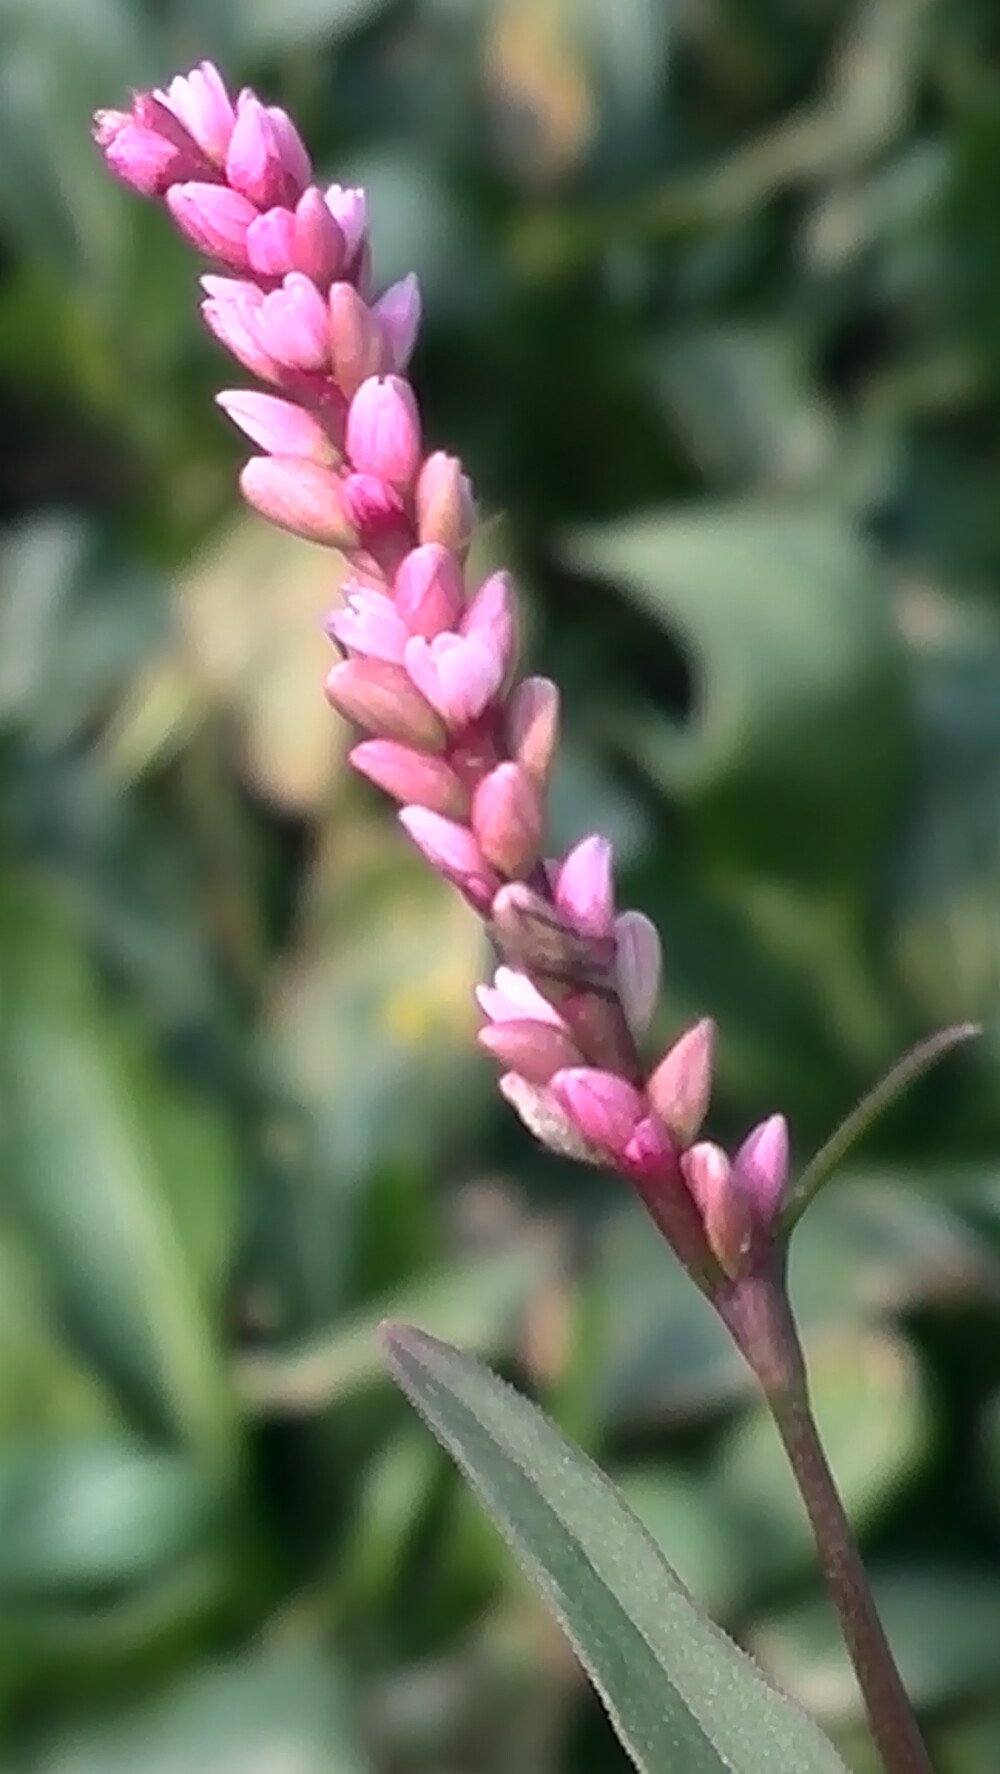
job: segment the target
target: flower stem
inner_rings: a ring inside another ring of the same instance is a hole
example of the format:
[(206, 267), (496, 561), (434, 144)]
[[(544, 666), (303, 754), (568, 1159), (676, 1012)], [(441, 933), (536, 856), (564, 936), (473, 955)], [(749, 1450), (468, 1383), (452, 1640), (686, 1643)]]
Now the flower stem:
[(718, 1303), (732, 1333), (759, 1378), (809, 1518), (821, 1566), (865, 1704), (870, 1730), (888, 1774), (933, 1774), (932, 1765), (875, 1606), (861, 1558), (818, 1433), (810, 1404), (803, 1357), (782, 1277), (775, 1275), (738, 1283), (729, 1299)]

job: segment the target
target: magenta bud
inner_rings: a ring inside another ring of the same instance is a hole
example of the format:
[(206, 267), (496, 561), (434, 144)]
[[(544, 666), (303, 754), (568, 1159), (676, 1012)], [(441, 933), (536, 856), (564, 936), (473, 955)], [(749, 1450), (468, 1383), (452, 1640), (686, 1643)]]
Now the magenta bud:
[(217, 68), (211, 62), (205, 61), (186, 75), (175, 77), (161, 97), (197, 145), (217, 167), (223, 166), (235, 121), (235, 111), (224, 82)]
[(309, 154), (296, 126), (289, 115), (283, 108), (274, 105), (266, 107), (266, 113), (277, 149), (283, 173), (285, 200), (293, 203), (297, 201), (312, 178), (312, 164)]
[(394, 579), (393, 594), (396, 607), (411, 633), (432, 639), (443, 632), (455, 631), (464, 606), (464, 583), (461, 567), (452, 553), (440, 545), (424, 544), (410, 551), (401, 562)]
[(222, 392), (216, 396), (217, 402), (237, 426), (256, 444), (271, 455), (301, 458), (321, 464), (331, 464), (337, 457), (328, 434), (313, 416), (293, 403), (261, 392), (238, 390)]
[(257, 333), (257, 318), (263, 298), (259, 288), (245, 280), (208, 276), (201, 280), (207, 297), (200, 307), (206, 324), (216, 337), (246, 369), (265, 380), (276, 381), (282, 376), (279, 367), (263, 348)]
[(429, 641), (420, 636), (414, 636), (408, 641), (404, 655), (406, 667), (418, 688), (454, 731), (459, 731), (481, 715), (498, 692), (503, 681), (504, 663), (482, 640), (444, 633)]
[(324, 201), (343, 235), (348, 256), (354, 258), (363, 244), (367, 223), (367, 198), (362, 188), (345, 188), (333, 183), (324, 193)]
[(286, 274), (281, 288), (264, 296), (257, 314), (257, 328), (262, 346), (278, 363), (297, 370), (318, 371), (326, 367), (328, 360), (328, 330), (326, 305), (312, 281), (298, 271)]
[(410, 274), (386, 290), (373, 306), (372, 312), (381, 330), (387, 349), (388, 366), (394, 371), (401, 372), (406, 369), (414, 348), (421, 318), (421, 300), (419, 282), (415, 274)]
[(556, 907), (571, 926), (582, 934), (605, 938), (612, 934), (614, 919), (613, 848), (609, 840), (597, 835), (584, 839), (571, 850), (559, 869), (554, 895)]
[(463, 552), (468, 546), (477, 516), (470, 483), (463, 472), (458, 458), (437, 450), (427, 457), (419, 472), (415, 492), (415, 505), (420, 542), (437, 542), (455, 552)]
[(421, 425), (416, 401), (407, 381), (392, 375), (385, 377), (371, 376), (362, 383), (352, 399), (347, 418), (346, 448), (356, 471), (376, 476), (397, 489), (409, 487), (419, 465), (421, 453)]
[(541, 1145), (560, 1156), (595, 1165), (604, 1163), (604, 1155), (586, 1141), (572, 1119), (556, 1101), (550, 1089), (533, 1083), (515, 1072), (507, 1072), (499, 1080), (498, 1086), (500, 1093), (514, 1110), (528, 1130)]
[(654, 1116), (645, 1115), (638, 1123), (619, 1161), (624, 1171), (636, 1180), (646, 1183), (663, 1182), (665, 1178), (679, 1179), (678, 1160), (676, 1150), (664, 1128)]
[(469, 810), (469, 792), (456, 774), (443, 759), (387, 739), (375, 739), (359, 743), (350, 753), (350, 761), (358, 771), (400, 803), (417, 805), (454, 820), (466, 820)]
[(754, 1241), (754, 1218), (748, 1202), (734, 1180), (728, 1156), (712, 1142), (702, 1142), (691, 1147), (681, 1158), (681, 1172), (700, 1213), (708, 1245), (727, 1276), (734, 1280), (746, 1272)]
[(560, 701), (558, 688), (551, 680), (541, 677), (528, 677), (515, 686), (508, 701), (506, 711), (507, 739), (513, 754), (541, 785), (547, 781), (558, 744)]
[(716, 1029), (712, 1019), (703, 1019), (684, 1033), (662, 1059), (649, 1079), (647, 1090), (651, 1105), (665, 1127), (681, 1146), (687, 1146), (697, 1138), (707, 1113), (711, 1093)]
[(293, 267), (310, 278), (316, 285), (325, 290), (339, 274), (346, 256), (346, 245), (343, 234), (318, 189), (312, 186), (305, 190), (294, 211), (293, 224)]
[(565, 1028), (563, 1020), (556, 1008), (545, 998), (526, 973), (506, 965), (499, 965), (495, 971), (492, 984), (476, 987), (476, 999), (485, 1016), (492, 1022), (533, 1020), (550, 1023), (559, 1028)]
[(331, 613), (326, 622), (327, 632), (345, 648), (359, 655), (402, 665), (409, 632), (391, 596), (349, 579), (344, 586), (345, 600), (342, 607)]
[(334, 667), (328, 674), (325, 685), (326, 698), (340, 714), (376, 737), (395, 740), (418, 749), (436, 751), (444, 750), (446, 735), (441, 722), (414, 688), (403, 668), (388, 661), (360, 658), (348, 660)]
[(328, 328), (330, 364), (338, 385), (348, 399), (352, 398), (367, 379), (378, 374), (384, 366), (385, 346), (381, 328), (368, 306), (350, 282), (342, 281), (333, 284), (328, 293)]
[(263, 456), (250, 458), (240, 474), (241, 491), (249, 504), (276, 525), (310, 541), (341, 549), (356, 546), (357, 537), (345, 513), (339, 477), (330, 470), (316, 463), (296, 457)]
[(255, 207), (241, 194), (222, 185), (191, 182), (172, 185), (165, 194), (167, 206), (182, 233), (198, 250), (239, 272), (248, 268), (247, 233), (257, 214)]
[(510, 575), (505, 571), (497, 571), (484, 582), (467, 607), (460, 622), (460, 631), (464, 636), (481, 638), (502, 661), (504, 676), (513, 662), (516, 649), (516, 625), (513, 589)]
[(633, 1036), (638, 1040), (646, 1033), (658, 1000), (662, 966), (662, 953), (659, 935), (651, 921), (642, 912), (629, 910), (617, 916), (614, 923), (616, 947), (616, 975), (620, 1001)]
[(247, 231), (247, 255), (250, 268), (262, 277), (281, 278), (297, 267), (295, 256), (295, 224), (292, 212), (287, 208), (273, 207), (254, 219)]
[(763, 1225), (769, 1225), (780, 1206), (788, 1175), (789, 1163), (789, 1143), (787, 1121), (779, 1114), (771, 1117), (754, 1129), (740, 1147), (733, 1161), (734, 1175), (739, 1186), (752, 1205), (757, 1220)]
[(261, 211), (283, 203), (286, 187), (282, 158), (276, 132), (267, 110), (251, 92), (245, 91), (239, 96), (235, 122), (226, 155), (226, 174), (230, 185)]
[(457, 887), (480, 914), (487, 912), (499, 885), (499, 880), (490, 869), (472, 833), (463, 825), (421, 807), (404, 807), (399, 815), (400, 823), (434, 868)]
[(103, 151), (106, 163), (113, 174), (123, 182), (144, 196), (160, 196), (180, 179), (189, 178), (194, 169), (181, 150), (156, 131), (139, 127), (125, 114), (105, 111), (96, 113), (93, 135)]
[(489, 1024), (479, 1030), (477, 1041), (507, 1072), (514, 1072), (533, 1084), (547, 1085), (555, 1074), (562, 1070), (580, 1068), (583, 1059), (567, 1031), (553, 1024), (526, 1019)]
[(626, 1080), (612, 1073), (594, 1068), (578, 1067), (556, 1074), (549, 1085), (553, 1097), (582, 1135), (587, 1143), (616, 1159), (624, 1153), (645, 1113), (643, 1096)]
[(472, 806), (472, 828), (485, 857), (500, 874), (509, 879), (529, 875), (540, 855), (544, 825), (544, 810), (540, 793), (534, 779), (517, 763), (505, 760), (481, 779), (475, 790)]

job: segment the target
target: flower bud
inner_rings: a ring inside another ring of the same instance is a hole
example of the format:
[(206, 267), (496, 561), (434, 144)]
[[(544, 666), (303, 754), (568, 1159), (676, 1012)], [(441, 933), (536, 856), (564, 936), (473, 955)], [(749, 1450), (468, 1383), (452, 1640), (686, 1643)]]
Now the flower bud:
[(459, 458), (437, 451), (428, 456), (421, 467), (415, 490), (415, 504), (418, 534), (421, 542), (436, 542), (456, 552), (465, 552), (477, 517), (469, 480), (462, 471)]
[(719, 1147), (708, 1141), (691, 1147), (681, 1158), (682, 1174), (700, 1212), (708, 1245), (725, 1273), (733, 1280), (745, 1273), (751, 1256), (755, 1229), (753, 1215), (746, 1197), (735, 1181), (729, 1159)]
[(582, 934), (604, 937), (612, 935), (614, 919), (613, 852), (610, 840), (595, 834), (583, 840), (570, 851), (559, 869), (554, 894), (556, 908), (573, 928)]
[(540, 793), (531, 776), (517, 763), (506, 761), (493, 768), (477, 785), (472, 802), (472, 828), (487, 859), (500, 874), (511, 879), (530, 874), (539, 857), (544, 829), (544, 810)]
[(328, 434), (313, 416), (295, 404), (258, 391), (235, 390), (219, 393), (215, 399), (233, 422), (255, 443), (271, 455), (301, 458), (327, 466), (336, 460), (336, 453)]
[(399, 815), (400, 822), (434, 868), (461, 891), (476, 910), (482, 913), (488, 910), (499, 885), (499, 880), (489, 867), (472, 833), (464, 826), (421, 807), (405, 807)]
[(439, 545), (421, 545), (408, 553), (396, 571), (393, 588), (395, 606), (410, 632), (431, 639), (444, 632), (455, 630), (464, 606), (464, 582), (460, 566), (452, 553)]
[(558, 745), (560, 700), (557, 686), (550, 680), (543, 677), (529, 677), (516, 685), (509, 698), (506, 710), (507, 739), (513, 754), (541, 785), (547, 781)]
[(322, 545), (342, 549), (357, 545), (357, 537), (345, 512), (339, 477), (329, 469), (314, 462), (297, 457), (265, 456), (250, 458), (240, 474), (241, 491), (249, 504), (276, 525), (306, 539)]
[(658, 1001), (662, 964), (662, 951), (659, 935), (651, 920), (639, 911), (629, 910), (616, 917), (614, 923), (616, 950), (615, 971), (620, 1001), (631, 1032), (637, 1040), (645, 1035)]
[(368, 377), (354, 395), (347, 415), (346, 447), (355, 471), (378, 477), (399, 490), (408, 487), (419, 465), (421, 453), (421, 426), (416, 401), (409, 384), (398, 376)]
[(587, 1143), (616, 1160), (624, 1152), (645, 1114), (642, 1094), (626, 1080), (613, 1073), (590, 1067), (577, 1067), (556, 1074), (549, 1084), (551, 1094)]
[(703, 1019), (684, 1033), (670, 1049), (650, 1077), (647, 1090), (651, 1105), (666, 1129), (682, 1147), (688, 1146), (697, 1138), (707, 1113), (711, 1091), (716, 1029), (711, 1019)]
[(421, 750), (440, 751), (444, 749), (446, 735), (440, 720), (414, 688), (403, 668), (388, 661), (360, 658), (348, 660), (334, 667), (328, 674), (325, 685), (326, 698), (343, 716), (377, 737), (395, 740)]
[(247, 232), (257, 214), (255, 207), (241, 194), (224, 186), (195, 181), (172, 185), (166, 192), (166, 203), (180, 230), (196, 249), (238, 271), (248, 269)]
[(787, 1123), (781, 1114), (771, 1117), (754, 1129), (740, 1147), (733, 1161), (734, 1174), (740, 1187), (751, 1203), (756, 1217), (764, 1227), (770, 1224), (779, 1208), (787, 1181), (789, 1164), (789, 1144)]
[(475, 637), (468, 639), (452, 633), (444, 633), (429, 641), (421, 636), (412, 636), (405, 649), (405, 663), (412, 679), (430, 704), (437, 709), (452, 730), (457, 732), (481, 715), (500, 689), (503, 677), (503, 661), (491, 651), (485, 642)]
[(413, 351), (421, 318), (421, 300), (419, 282), (415, 274), (410, 274), (388, 288), (373, 305), (372, 313), (380, 328), (386, 346), (389, 367), (398, 373), (406, 369)]
[(349, 755), (354, 767), (399, 803), (418, 805), (451, 819), (464, 820), (469, 815), (469, 791), (444, 759), (388, 739), (373, 739), (355, 746)]

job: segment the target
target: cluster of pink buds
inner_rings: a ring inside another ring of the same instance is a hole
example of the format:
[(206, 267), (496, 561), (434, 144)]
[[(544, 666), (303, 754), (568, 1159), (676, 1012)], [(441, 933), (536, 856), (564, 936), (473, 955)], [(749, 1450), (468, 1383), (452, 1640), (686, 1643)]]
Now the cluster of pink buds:
[(214, 267), (202, 280), (204, 320), (220, 342), (267, 389), (224, 391), (218, 402), (259, 450), (240, 474), (245, 499), (270, 521), (344, 555), (350, 571), (327, 629), (343, 654), (326, 681), (328, 700), (364, 734), (351, 753), (354, 766), (400, 804), (400, 820), (412, 840), (485, 921), (501, 961), (491, 986), (480, 988), (481, 1043), (502, 1066), (502, 1093), (548, 1146), (618, 1170), (630, 1180), (687, 1267), (707, 1286), (738, 1278), (766, 1261), (788, 1167), (787, 1131), (780, 1115), (758, 1126), (733, 1157), (700, 1138), (712, 1084), (714, 1028), (707, 1020), (688, 1030), (650, 1072), (639, 1052), (660, 988), (660, 943), (643, 914), (615, 911), (611, 845), (588, 837), (559, 863), (544, 857), (547, 788), (559, 737), (559, 691), (547, 678), (516, 679), (518, 645), (513, 590), (506, 572), (469, 586), (466, 559), (477, 516), (469, 482), (455, 457), (424, 449), (419, 406), (405, 373), (421, 320), (419, 289), (413, 276), (374, 294), (364, 192), (315, 185), (306, 148), (288, 115), (244, 90), (233, 102), (216, 68), (206, 63), (162, 90), (136, 97), (129, 112), (100, 112), (94, 133), (113, 172), (139, 192), (162, 199), (182, 234)]

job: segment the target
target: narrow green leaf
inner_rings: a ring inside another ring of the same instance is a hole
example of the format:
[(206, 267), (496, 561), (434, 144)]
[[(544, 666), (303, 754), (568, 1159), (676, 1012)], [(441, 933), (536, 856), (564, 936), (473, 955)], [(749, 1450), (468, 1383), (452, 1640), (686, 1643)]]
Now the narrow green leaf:
[(644, 1774), (756, 1774), (765, 1767), (779, 1774), (843, 1774), (843, 1763), (812, 1721), (765, 1677), (697, 1607), (650, 1537), (605, 1476), (563, 1437), (538, 1409), (470, 1358), (408, 1326), (384, 1326), (382, 1342), (394, 1377), (451, 1455), (557, 1616), (601, 1697), (624, 1747)]
[(981, 1034), (980, 1025), (969, 1022), (947, 1028), (926, 1039), (907, 1054), (863, 1097), (838, 1126), (805, 1168), (788, 1197), (783, 1210), (782, 1225), (789, 1232), (811, 1201), (857, 1142), (893, 1104), (902, 1093), (955, 1047)]

